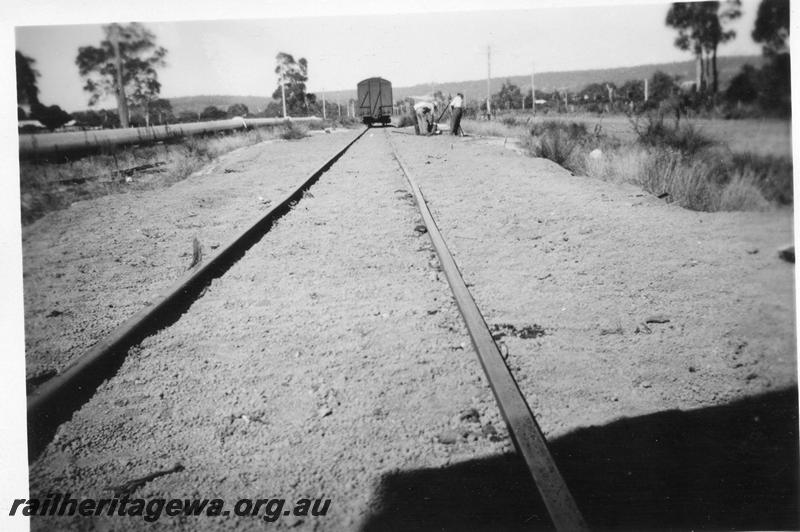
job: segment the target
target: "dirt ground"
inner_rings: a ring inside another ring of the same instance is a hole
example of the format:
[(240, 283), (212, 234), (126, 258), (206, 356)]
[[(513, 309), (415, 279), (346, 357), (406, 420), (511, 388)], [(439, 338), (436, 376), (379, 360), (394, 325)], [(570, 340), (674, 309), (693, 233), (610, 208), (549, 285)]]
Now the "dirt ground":
[(328, 159), (345, 139), (344, 134), (315, 135), (300, 142), (272, 141), (226, 154), (196, 174), (167, 189), (113, 195), (75, 203), (67, 209), (53, 212), (23, 229), (23, 283), (25, 303), (26, 347), (26, 374), (29, 379), (59, 372), (117, 325), (156, 298), (186, 273), (193, 260), (193, 241), (196, 237), (206, 260), (287, 195)]
[[(797, 528), (797, 407), (793, 265), (778, 259), (776, 248), (792, 241), (792, 211), (700, 214), (669, 205), (634, 188), (575, 176), (548, 161), (526, 157), (481, 138), (414, 137), (402, 131), (373, 130), (357, 143), (282, 220), (174, 324), (133, 348), (120, 370), (61, 430), (30, 470), (32, 495), (68, 491), (75, 497), (110, 497), (109, 487), (181, 464), (184, 469), (146, 482), (133, 497), (220, 497), (232, 504), (237, 498), (331, 498), (329, 515), (309, 518), (167, 518), (156, 523), (161, 529), (417, 529), (436, 530), (549, 528), (549, 521), (512, 447), (443, 276), (439, 274), (426, 236), (413, 231), (419, 221), (388, 143), (393, 141), (417, 180), (486, 321), (509, 352), (508, 361), (589, 524), (597, 528)], [(61, 367), (183, 273), (191, 257), (191, 239), (223, 244), (266, 207), (258, 196), (274, 201), (348, 141), (344, 136), (324, 135), (296, 142), (258, 145), (233, 153), (209, 171), (158, 193), (101, 198), (43, 218), (24, 233), (28, 374)], [(34, 519), (34, 529), (141, 529), (140, 518)]]

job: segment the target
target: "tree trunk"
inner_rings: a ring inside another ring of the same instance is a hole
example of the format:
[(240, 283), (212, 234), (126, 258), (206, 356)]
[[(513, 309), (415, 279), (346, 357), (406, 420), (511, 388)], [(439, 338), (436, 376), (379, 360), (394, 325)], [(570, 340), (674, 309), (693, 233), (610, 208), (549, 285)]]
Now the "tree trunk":
[(711, 62), (712, 60), (712, 74), (713, 78), (712, 84), (712, 91), (715, 96), (718, 91), (718, 79), (717, 56), (717, 46), (716, 43), (712, 51)]
[(703, 62), (701, 53), (696, 53), (696, 80), (697, 90), (700, 91), (702, 86), (703, 80)]
[(112, 25), (111, 32), (111, 39), (115, 54), (116, 86), (116, 96), (121, 128), (129, 128), (129, 119), (126, 96), (124, 90), (122, 66), (122, 61), (119, 44), (119, 27)]

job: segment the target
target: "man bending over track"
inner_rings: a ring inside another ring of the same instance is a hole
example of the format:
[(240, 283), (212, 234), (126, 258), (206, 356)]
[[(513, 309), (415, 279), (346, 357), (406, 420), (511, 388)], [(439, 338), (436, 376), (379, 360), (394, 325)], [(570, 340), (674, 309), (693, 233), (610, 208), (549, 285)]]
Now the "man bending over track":
[(428, 102), (423, 101), (414, 105), (416, 121), (415, 132), (419, 134), (431, 135), (434, 131), (434, 119), (433, 115), (434, 111), (434, 105)]

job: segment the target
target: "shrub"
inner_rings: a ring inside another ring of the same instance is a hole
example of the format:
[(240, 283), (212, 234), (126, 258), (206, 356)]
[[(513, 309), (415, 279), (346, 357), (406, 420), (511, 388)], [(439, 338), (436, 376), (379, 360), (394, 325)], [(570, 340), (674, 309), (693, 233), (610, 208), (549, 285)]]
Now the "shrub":
[(757, 185), (755, 176), (745, 171), (746, 172), (736, 174), (728, 184), (723, 187), (719, 193), (715, 195), (711, 210), (720, 211), (741, 211), (764, 210), (769, 209), (769, 203)]
[(791, 158), (772, 155), (760, 155), (752, 152), (732, 154), (728, 160), (733, 174), (747, 174), (758, 187), (765, 199), (783, 205), (791, 205), (793, 201), (793, 163)]
[(527, 125), (530, 120), (530, 116), (524, 120), (520, 117), (518, 117), (511, 115), (513, 116), (507, 116), (503, 117), (500, 121), (505, 125), (510, 127), (523, 126)]
[(324, 121), (320, 119), (321, 120), (312, 120), (304, 123), (309, 130), (323, 130), (328, 126)]
[(691, 124), (680, 126), (676, 123), (674, 127), (665, 124), (664, 115), (656, 112), (652, 112), (645, 115), (645, 120), (643, 125), (636, 119), (631, 122), (639, 143), (646, 146), (659, 147), (664, 147), (678, 150), (684, 154), (693, 155), (698, 152), (713, 145), (714, 142)]
[[(556, 131), (564, 132), (571, 138), (583, 141), (589, 134), (585, 124), (581, 122), (570, 122), (555, 120), (547, 120), (542, 122), (534, 124), (530, 131), (531, 135), (536, 136), (541, 136)], [(595, 134), (600, 134), (596, 129)]]
[(534, 148), (533, 155), (549, 159), (573, 172), (581, 172), (584, 170), (581, 158), (575, 152), (581, 141), (562, 130), (555, 129), (541, 136), (538, 143), (534, 144)]
[(345, 116), (339, 119), (339, 121), (343, 127), (351, 127), (358, 126), (362, 125), (362, 121), (354, 117)]
[(608, 149), (613, 141), (604, 135), (599, 124), (595, 126), (594, 131), (590, 133), (584, 123), (550, 120), (534, 124), (530, 131), (532, 137), (527, 144), (531, 152), (534, 156), (547, 158), (575, 173), (585, 173), (587, 164), (586, 154), (593, 149), (600, 147)]
[(60, 127), (71, 120), (71, 115), (65, 111), (61, 109), (58, 105), (46, 106), (35, 102), (31, 107), (31, 117), (38, 120), (51, 131)]
[(638, 179), (638, 183), (643, 189), (656, 195), (668, 194), (670, 201), (675, 202), (682, 206), (693, 210), (706, 211), (711, 210), (711, 201), (713, 181), (709, 176), (713, 169), (706, 163), (695, 158), (688, 158), (678, 150), (670, 148), (659, 147), (649, 149)]
[(632, 183), (657, 196), (667, 194), (666, 199), (688, 209), (703, 211), (762, 210), (768, 208), (771, 202), (780, 202), (779, 197), (791, 203), (791, 170), (783, 182), (788, 184), (788, 189), (770, 188), (765, 168), (782, 167), (785, 176), (786, 168), (791, 166), (791, 161), (772, 161), (773, 167), (764, 161), (765, 157), (748, 154), (729, 156), (720, 151), (689, 155), (669, 147), (645, 147), (633, 145), (606, 152), (599, 159), (585, 158), (585, 167), (588, 175), (611, 181)]
[(416, 120), (409, 114), (402, 114), (398, 120), (397, 127), (404, 127), (413, 126)]
[(789, 157), (755, 153), (733, 153), (728, 149), (717, 146), (699, 130), (689, 124), (678, 127), (665, 124), (663, 116), (652, 113), (644, 116), (644, 122), (631, 118), (636, 140), (624, 144), (618, 139), (605, 135), (598, 124), (591, 132), (584, 123), (551, 120), (535, 123), (523, 140), (532, 155), (550, 159), (572, 171), (610, 181), (632, 183), (657, 196), (686, 208), (699, 211), (764, 210), (772, 204), (791, 205), (793, 200), (792, 161)]
[(308, 127), (303, 124), (298, 123), (287, 120), (284, 123), (282, 132), (279, 134), (280, 138), (287, 140), (294, 140), (303, 138), (308, 136)]

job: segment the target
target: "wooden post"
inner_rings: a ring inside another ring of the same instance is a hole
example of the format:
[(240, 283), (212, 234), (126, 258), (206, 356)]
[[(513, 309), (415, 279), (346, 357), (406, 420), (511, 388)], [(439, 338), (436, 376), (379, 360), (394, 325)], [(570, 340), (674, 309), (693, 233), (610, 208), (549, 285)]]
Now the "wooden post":
[(326, 120), (326, 108), (325, 97), (325, 93), (323, 90), (322, 95), (322, 104), (323, 120)]
[(648, 79), (645, 78), (644, 81), (644, 102), (647, 102), (648, 100)]
[(487, 112), (487, 116), (490, 120), (491, 114), (491, 51), (490, 46), (487, 46), (487, 107), (486, 105)]

